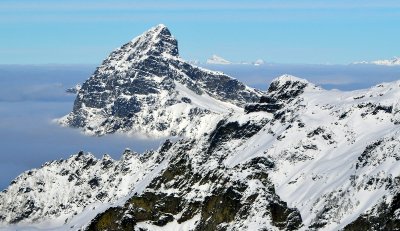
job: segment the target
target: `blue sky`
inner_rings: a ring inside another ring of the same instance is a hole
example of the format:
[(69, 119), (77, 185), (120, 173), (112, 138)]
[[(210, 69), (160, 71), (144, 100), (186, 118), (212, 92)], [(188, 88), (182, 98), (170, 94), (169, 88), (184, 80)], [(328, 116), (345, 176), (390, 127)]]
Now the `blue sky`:
[(215, 1), (206, 0), (200, 1), (151, 1), (57, 0), (1, 0), (0, 5), (0, 64), (46, 64), (51, 63), (66, 64), (98, 64), (111, 51), (156, 24), (163, 23), (167, 25), (178, 40), (181, 56), (186, 59), (203, 61), (214, 53), (233, 61), (251, 61), (261, 58), (268, 62), (285, 63), (316, 63), (345, 64), (353, 61), (383, 59), (400, 56), (400, 1), (389, 1), (385, 0), (375, 1), (361, 0), (347, 1), (343, 0), (329, 1), (302, 0), (292, 1), (235, 1), (231, 0)]

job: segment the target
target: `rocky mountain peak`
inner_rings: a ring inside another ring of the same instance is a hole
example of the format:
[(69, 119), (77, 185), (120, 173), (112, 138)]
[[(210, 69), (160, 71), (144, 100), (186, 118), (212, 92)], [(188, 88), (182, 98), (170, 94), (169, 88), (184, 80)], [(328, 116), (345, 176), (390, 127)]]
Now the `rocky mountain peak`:
[(303, 79), (290, 75), (282, 75), (282, 76), (275, 78), (271, 83), (266, 94), (261, 97), (259, 102), (246, 105), (245, 110), (248, 113), (253, 112), (264, 111), (274, 113), (283, 108), (287, 104), (291, 102), (295, 99), (302, 95), (307, 87), (314, 89), (318, 88), (313, 84), (309, 83), (307, 80)]
[(270, 86), (268, 90), (269, 93), (276, 91), (283, 90), (285, 90), (289, 88), (296, 88), (298, 89), (303, 88), (308, 85), (311, 84), (305, 79), (300, 78), (290, 75), (287, 74), (280, 76), (272, 80)]
[(179, 56), (177, 40), (173, 37), (169, 29), (163, 24), (158, 24), (160, 25), (155, 26), (133, 40), (132, 39), (131, 44), (139, 50), (143, 50), (149, 55), (156, 55), (166, 54), (174, 56)]
[(112, 52), (96, 70), (92, 76), (83, 84), (76, 98), (72, 112), (60, 120), (62, 125), (83, 128), (88, 134), (99, 135), (117, 132), (138, 132), (153, 136), (185, 135), (195, 130), (196, 124), (206, 117), (213, 116), (220, 116), (238, 110), (247, 103), (258, 102), (261, 92), (247, 86), (235, 79), (222, 73), (208, 70), (194, 66), (178, 57), (178, 43), (165, 25), (161, 24), (152, 28), (141, 35)]
[(139, 52), (143, 55), (151, 55), (158, 56), (162, 54), (166, 54), (174, 56), (179, 56), (177, 40), (173, 37), (169, 29), (163, 24), (159, 24), (145, 32), (141, 35), (135, 38), (130, 42), (121, 47), (122, 51), (126, 46), (135, 50)]
[(310, 84), (307, 80), (303, 79), (290, 75), (282, 75), (272, 81), (268, 89), (268, 93), (266, 97), (264, 97), (260, 100), (261, 104), (264, 101), (268, 103), (268, 98), (271, 99), (275, 101), (286, 101), (294, 98), (298, 96), (303, 93), (305, 88)]
[(132, 64), (148, 59), (150, 57), (178, 57), (179, 54), (178, 49), (178, 42), (172, 35), (169, 29), (164, 24), (160, 24), (152, 28), (122, 46), (111, 53), (108, 58), (104, 60), (101, 66), (97, 68), (96, 73), (104, 73), (123, 72), (128, 71), (132, 66)]

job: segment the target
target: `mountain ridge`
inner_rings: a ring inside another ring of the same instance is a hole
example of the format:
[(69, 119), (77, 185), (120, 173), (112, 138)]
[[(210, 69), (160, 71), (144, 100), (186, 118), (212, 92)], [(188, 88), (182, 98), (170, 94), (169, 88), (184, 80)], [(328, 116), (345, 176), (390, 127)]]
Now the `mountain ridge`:
[[(305, 80), (287, 75), (274, 79), (265, 95), (261, 98), (259, 104), (271, 106), (266, 109), (238, 113), (219, 121), (209, 133), (196, 138), (184, 138), (175, 142), (166, 141), (158, 150), (136, 157), (143, 160), (136, 169), (128, 174), (140, 178), (120, 199), (112, 198), (121, 202), (94, 210), (90, 203), (82, 207), (77, 207), (79, 211), (93, 211), (90, 216), (76, 214), (70, 209), (66, 225), (58, 224), (60, 229), (74, 225), (90, 230), (123, 229), (141, 228), (150, 230), (162, 228), (166, 230), (188, 227), (192, 230), (239, 229), (250, 230), (260, 228), (275, 230), (351, 230), (358, 227), (373, 227), (377, 221), (389, 220), (388, 227), (398, 227), (399, 219), (395, 215), (399, 209), (395, 203), (400, 191), (398, 162), (400, 158), (396, 150), (400, 150), (399, 109), (400, 82), (380, 84), (369, 89), (346, 92), (322, 89)], [(98, 194), (102, 191), (108, 191), (107, 179), (119, 172), (112, 167), (99, 179), (99, 185), (93, 188), (91, 193)], [(0, 194), (0, 200), (12, 191), (19, 191), (25, 180), (20, 177), (7, 191)], [(215, 200), (221, 200), (228, 206), (226, 211), (219, 210)], [(146, 204), (159, 208), (154, 216), (147, 212)], [(69, 179), (69, 174), (62, 176), (63, 164), (53, 174)], [(37, 174), (28, 172), (24, 174), (27, 180)], [(24, 209), (29, 209), (17, 200), (12, 206), (22, 205)], [(28, 196), (39, 188), (26, 192), (23, 196)], [(101, 160), (90, 166), (100, 166)], [(388, 205), (392, 210), (380, 209)], [(161, 207), (174, 204), (178, 207)], [(152, 166), (144, 173), (145, 166)], [(88, 179), (85, 184), (91, 189)], [(72, 223), (84, 219), (83, 223)]]

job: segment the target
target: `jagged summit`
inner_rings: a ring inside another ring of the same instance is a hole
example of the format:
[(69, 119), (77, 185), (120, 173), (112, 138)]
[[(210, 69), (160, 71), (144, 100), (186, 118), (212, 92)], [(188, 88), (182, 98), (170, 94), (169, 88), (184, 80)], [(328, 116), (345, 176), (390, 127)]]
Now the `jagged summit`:
[(279, 118), (279, 111), (285, 107), (285, 105), (290, 105), (297, 104), (302, 101), (302, 97), (303, 93), (308, 92), (317, 92), (322, 90), (322, 89), (304, 79), (289, 75), (286, 74), (273, 79), (268, 89), (266, 94), (261, 97), (259, 103), (252, 103), (245, 106), (245, 111), (248, 113), (262, 111), (264, 111), (272, 113), (276, 113), (276, 118)]
[(285, 74), (272, 80), (267, 93), (270, 95), (276, 95), (276, 97), (282, 99), (286, 99), (293, 98), (303, 93), (307, 86), (308, 87), (314, 89), (316, 88), (316, 86), (305, 79), (300, 78), (290, 75)]
[(176, 39), (172, 35), (169, 29), (163, 24), (160, 24), (150, 29), (141, 35), (132, 40), (129, 44), (131, 44), (137, 49), (147, 53), (144, 53), (150, 55), (155, 55), (168, 54), (174, 56), (179, 56), (178, 48), (178, 44)]
[(289, 82), (299, 82), (307, 84), (311, 83), (308, 80), (291, 75), (287, 74), (284, 74), (272, 80), (271, 83), (275, 83), (276, 82), (280, 84), (282, 83)]
[(142, 59), (146, 59), (150, 56), (166, 56), (179, 57), (178, 42), (172, 35), (168, 28), (164, 24), (160, 24), (157, 26), (153, 27), (139, 36), (112, 52), (107, 59), (105, 59), (100, 67), (98, 67), (96, 72), (104, 72), (111, 73), (116, 71), (120, 71), (120, 72), (128, 70), (131, 65), (132, 64)]
[[(198, 129), (197, 125), (203, 120), (215, 121), (215, 117), (240, 110), (243, 105), (260, 100), (261, 92), (247, 86), (235, 79), (220, 72), (211, 71), (194, 66), (178, 57), (178, 43), (166, 26), (159, 24), (111, 53), (82, 86), (75, 100), (73, 110), (70, 114), (59, 120), (62, 125), (83, 128), (84, 132), (94, 135), (102, 135), (115, 132), (136, 133), (143, 133), (149, 136), (187, 135), (193, 132), (204, 132), (210, 127)], [(212, 127), (212, 122), (207, 125)]]

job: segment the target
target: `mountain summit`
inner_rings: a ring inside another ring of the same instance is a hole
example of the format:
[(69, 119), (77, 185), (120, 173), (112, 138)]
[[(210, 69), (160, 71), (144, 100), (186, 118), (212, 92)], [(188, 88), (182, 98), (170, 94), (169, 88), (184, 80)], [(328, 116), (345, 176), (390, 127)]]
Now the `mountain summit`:
[(239, 81), (220, 72), (211, 71), (194, 66), (183, 60), (179, 56), (177, 40), (173, 37), (167, 27), (161, 24), (144, 33), (111, 53), (96, 70), (92, 76), (83, 84), (77, 95), (72, 112), (59, 120), (62, 125), (81, 128), (88, 134), (99, 135), (117, 132), (140, 133), (156, 137), (176, 135), (200, 134), (208, 129), (199, 130), (195, 127), (202, 120), (215, 121), (222, 116), (237, 111), (241, 111), (246, 103), (257, 102), (261, 95), (260, 91), (248, 87)]
[(176, 39), (172, 36), (168, 28), (164, 24), (160, 24), (157, 26), (152, 28), (146, 32), (139, 36), (135, 38), (130, 42), (124, 45), (110, 54), (109, 56), (98, 69), (97, 71), (104, 73), (109, 73), (111, 74), (116, 71), (120, 71), (121, 72), (129, 68), (132, 64), (132, 63), (140, 61), (139, 59), (147, 58), (150, 56), (162, 56), (166, 57), (170, 56), (179, 57), (178, 47), (178, 43)]

